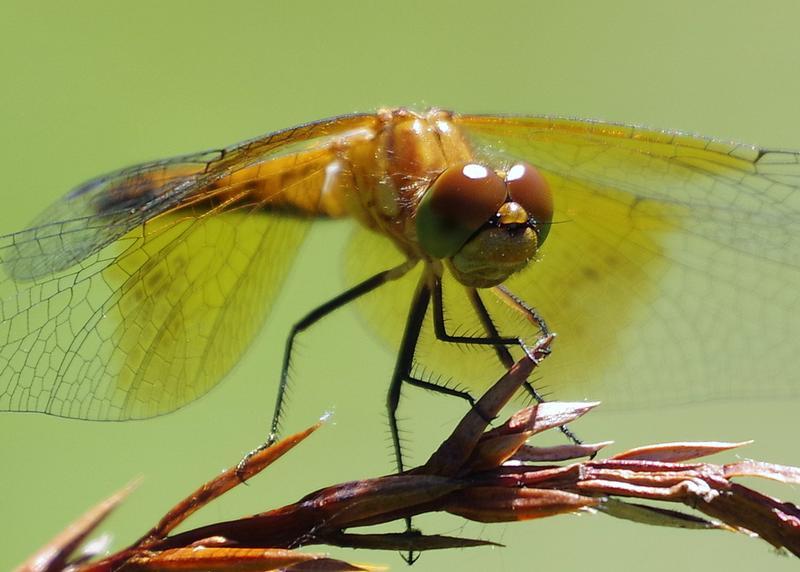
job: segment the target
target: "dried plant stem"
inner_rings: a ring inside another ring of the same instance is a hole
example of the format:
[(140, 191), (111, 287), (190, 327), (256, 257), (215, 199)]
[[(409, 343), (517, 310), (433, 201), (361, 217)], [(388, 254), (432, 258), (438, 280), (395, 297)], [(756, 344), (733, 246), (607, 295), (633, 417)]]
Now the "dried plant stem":
[[(296, 552), (295, 547), (318, 544), (389, 550), (422, 550), (492, 545), (488, 541), (423, 534), (354, 534), (353, 528), (389, 522), (431, 512), (443, 511), (479, 522), (504, 522), (531, 519), (590, 509), (643, 524), (699, 529), (718, 528), (754, 533), (772, 545), (800, 557), (800, 512), (796, 506), (767, 496), (732, 481), (734, 477), (753, 476), (800, 484), (800, 469), (752, 461), (721, 465), (695, 461), (704, 456), (739, 447), (747, 443), (671, 443), (639, 447), (606, 459), (593, 458), (607, 443), (538, 447), (526, 444), (534, 435), (564, 425), (592, 411), (596, 403), (546, 403), (528, 406), (488, 431), (486, 419), (496, 416), (540, 361), (549, 354), (552, 336), (547, 337), (491, 387), (424, 465), (405, 473), (344, 483), (321, 489), (287, 506), (226, 522), (215, 523), (171, 536), (172, 531), (191, 514), (265, 468), (311, 435), (320, 424), (266, 448), (202, 486), (177, 504), (132, 546), (95, 562), (74, 554), (78, 545), (127, 494), (127, 490), (98, 505), (17, 570), (48, 572), (72, 567), (76, 572), (109, 572), (117, 570), (301, 570), (324, 565), (326, 570), (363, 570), (367, 568), (318, 555)], [(682, 504), (695, 510), (697, 515), (637, 502), (632, 499)]]

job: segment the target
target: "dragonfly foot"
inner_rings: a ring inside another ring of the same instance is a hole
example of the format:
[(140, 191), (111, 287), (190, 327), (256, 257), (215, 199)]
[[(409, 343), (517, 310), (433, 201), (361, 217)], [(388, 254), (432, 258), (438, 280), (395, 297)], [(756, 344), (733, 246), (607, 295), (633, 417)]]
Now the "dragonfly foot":
[(277, 435), (272, 431), (268, 436), (265, 442), (264, 442), (254, 449), (245, 454), (237, 464), (236, 469), (236, 475), (242, 484), (246, 484), (246, 470), (250, 460), (253, 456), (270, 447), (276, 443), (278, 439)]
[(402, 558), (406, 564), (410, 566), (416, 563), (421, 556), (421, 552), (411, 550), (407, 552), (402, 554)]
[[(422, 552), (410, 549), (406, 552), (400, 554), (405, 563), (410, 566), (416, 563), (421, 556)], [(406, 519), (407, 528), (403, 534), (411, 540), (420, 537), (422, 534), (420, 530), (413, 527), (412, 528), (410, 519)]]

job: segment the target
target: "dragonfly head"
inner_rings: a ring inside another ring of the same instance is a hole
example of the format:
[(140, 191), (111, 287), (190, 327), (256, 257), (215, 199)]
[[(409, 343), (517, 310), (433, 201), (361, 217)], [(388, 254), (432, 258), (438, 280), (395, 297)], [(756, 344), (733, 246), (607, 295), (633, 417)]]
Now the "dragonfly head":
[(512, 274), (524, 268), (535, 255), (548, 235), (553, 212), (552, 196), (546, 181), (536, 169), (527, 163), (518, 163), (501, 173), (474, 162), (452, 166), (442, 172), (426, 191), (420, 203), (416, 221), (418, 239), (423, 250), (432, 257), (446, 260), (455, 277), (465, 285), (475, 287), (490, 287), (502, 283)]

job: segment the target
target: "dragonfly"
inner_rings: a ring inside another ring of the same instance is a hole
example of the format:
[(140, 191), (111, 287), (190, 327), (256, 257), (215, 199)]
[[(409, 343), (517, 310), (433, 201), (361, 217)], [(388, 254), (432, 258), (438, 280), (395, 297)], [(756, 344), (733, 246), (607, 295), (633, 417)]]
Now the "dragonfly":
[(353, 223), (343, 262), (350, 286), (297, 321), (287, 339), (271, 433), (279, 433), (296, 336), (338, 309), (354, 303), (397, 354), (386, 398), (398, 469), (403, 469), (397, 418), (402, 386), (409, 385), (473, 401), (472, 387), (494, 378), (551, 329), (559, 333), (558, 356), (543, 364), (525, 389), (536, 398), (601, 398), (611, 405), (631, 406), (723, 398), (797, 395), (800, 380), (800, 153), (732, 143), (680, 132), (597, 121), (539, 116), (467, 115), (436, 109), (418, 112), (400, 108), (334, 117), (270, 133), (229, 147), (131, 166), (87, 181), (50, 206), (24, 230), (0, 238), (0, 409), (92, 420), (132, 420), (167, 414), (205, 395), (238, 362), (263, 325), (304, 239), (314, 225), (336, 220)]

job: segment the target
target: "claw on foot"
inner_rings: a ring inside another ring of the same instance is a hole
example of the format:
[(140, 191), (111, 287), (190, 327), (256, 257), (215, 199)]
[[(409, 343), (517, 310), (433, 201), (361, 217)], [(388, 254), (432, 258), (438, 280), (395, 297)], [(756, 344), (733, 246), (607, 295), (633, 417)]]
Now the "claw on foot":
[(270, 433), (265, 441), (259, 446), (245, 454), (237, 464), (236, 469), (236, 476), (242, 484), (246, 484), (246, 468), (253, 456), (270, 447), (278, 441), (278, 436), (274, 433)]

